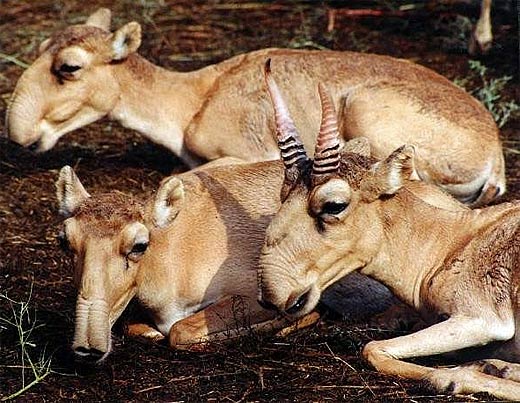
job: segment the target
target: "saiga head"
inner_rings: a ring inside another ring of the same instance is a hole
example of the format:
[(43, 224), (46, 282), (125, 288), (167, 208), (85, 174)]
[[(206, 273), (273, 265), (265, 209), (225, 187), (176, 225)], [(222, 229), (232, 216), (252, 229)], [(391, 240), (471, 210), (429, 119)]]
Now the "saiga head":
[(307, 157), (301, 141), (267, 65), (266, 79), (275, 109), (278, 141), (285, 167), (285, 180), (281, 194), (282, 206), (268, 227), (260, 261), (258, 277), (259, 285), (259, 301), (263, 306), (297, 316), (310, 312), (318, 302), (322, 291), (343, 276), (368, 264), (376, 253), (380, 242), (384, 218), (381, 214), (380, 205), (383, 200), (393, 197), (414, 172), (413, 159), (414, 147), (404, 146), (394, 152), (384, 161), (378, 162), (371, 158), (368, 143), (358, 139), (346, 144), (341, 152), (336, 114), (332, 100), (323, 86), (318, 86), (322, 109), (322, 121), (313, 161)]
[(13, 93), (6, 116), (6, 126), (10, 139), (21, 145), (40, 152), (48, 150), (54, 146), (60, 137), (69, 132), (93, 122), (110, 113), (118, 100), (120, 93), (119, 83), (113, 76), (114, 69), (136, 51), (141, 41), (141, 26), (135, 22), (130, 22), (113, 33), (110, 32), (110, 10), (101, 8), (90, 16), (85, 24), (71, 26), (55, 34), (40, 45), (38, 58), (21, 76)]
[(74, 255), (74, 281), (78, 291), (73, 349), (78, 356), (94, 361), (103, 360), (111, 349), (111, 327), (123, 311), (136, 292), (136, 278), (140, 261), (149, 245), (149, 231), (144, 224), (144, 206), (129, 196), (114, 192), (92, 196), (88, 194), (72, 169), (66, 165), (60, 172), (59, 178), (56, 184), (60, 213), (66, 217), (59, 238), (61, 246)]
[(75, 267), (74, 272), (74, 281), (78, 291), (73, 349), (78, 356), (93, 361), (102, 361), (111, 350), (111, 328), (139, 289), (140, 276), (150, 262), (154, 263), (153, 256), (164, 242), (153, 242), (154, 236), (153, 228), (167, 226), (173, 221), (184, 204), (184, 187), (182, 181), (175, 177), (166, 178), (148, 206), (131, 197), (118, 192), (114, 192), (90, 196), (85, 189), (72, 169), (66, 166), (61, 169), (56, 185), (60, 212), (65, 218), (59, 237), (62, 247), (73, 254)]

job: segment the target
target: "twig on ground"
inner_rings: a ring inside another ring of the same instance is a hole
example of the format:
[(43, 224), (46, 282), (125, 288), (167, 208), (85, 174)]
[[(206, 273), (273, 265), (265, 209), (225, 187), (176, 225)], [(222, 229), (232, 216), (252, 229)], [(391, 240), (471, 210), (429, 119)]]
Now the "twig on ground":
[(3, 59), (16, 65), (23, 68), (23, 69), (27, 69), (29, 66), (30, 65), (26, 63), (11, 55), (5, 54), (0, 52), (0, 59)]

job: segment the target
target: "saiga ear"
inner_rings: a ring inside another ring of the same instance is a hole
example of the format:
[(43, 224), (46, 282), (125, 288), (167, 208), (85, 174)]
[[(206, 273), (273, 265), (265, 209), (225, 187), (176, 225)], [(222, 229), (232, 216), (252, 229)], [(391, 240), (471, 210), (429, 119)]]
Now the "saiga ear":
[(115, 32), (112, 37), (112, 57), (115, 61), (124, 59), (137, 50), (141, 43), (141, 26), (136, 22), (130, 22), (125, 25)]
[(38, 54), (40, 55), (46, 51), (51, 42), (51, 38), (48, 38), (44, 40), (40, 43), (38, 50)]
[(415, 171), (414, 164), (415, 148), (409, 145), (405, 145), (394, 151), (386, 160), (379, 162), (373, 166), (372, 170), (364, 180), (361, 185), (361, 196), (364, 201), (374, 201), (382, 196), (395, 194), (407, 181), (414, 178)]
[(174, 220), (181, 209), (185, 197), (184, 186), (182, 181), (176, 177), (170, 177), (165, 180), (158, 189), (153, 205), (153, 213), (152, 213), (154, 225), (158, 227), (164, 227)]
[(89, 16), (85, 24), (86, 25), (97, 27), (106, 31), (110, 32), (111, 18), (111, 11), (107, 8), (100, 8)]
[(83, 186), (78, 178), (70, 166), (64, 166), (60, 171), (58, 180), (56, 182), (56, 191), (59, 207), (59, 213), (67, 217), (71, 216), (80, 204), (90, 196)]

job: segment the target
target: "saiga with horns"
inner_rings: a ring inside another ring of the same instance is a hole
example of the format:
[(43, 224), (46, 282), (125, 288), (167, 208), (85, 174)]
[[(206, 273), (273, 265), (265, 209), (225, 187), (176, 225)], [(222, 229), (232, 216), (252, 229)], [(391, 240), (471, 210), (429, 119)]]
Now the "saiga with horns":
[[(342, 277), (356, 270), (384, 283), (404, 302), (418, 310), (429, 326), (412, 334), (387, 340), (369, 342), (363, 350), (364, 357), (382, 373), (429, 382), (438, 392), (469, 393), (486, 392), (499, 398), (520, 400), (520, 363), (520, 343), (517, 326), (520, 320), (520, 203), (507, 203), (479, 210), (467, 210), (454, 200), (444, 206), (432, 202), (431, 195), (439, 191), (430, 184), (414, 180), (414, 147), (401, 146), (383, 161), (378, 162), (366, 155), (339, 152), (335, 113), (326, 91), (320, 87), (324, 115), (313, 162), (302, 152), (281, 148), (286, 168), (280, 208), (267, 229), (258, 275), (260, 304), (296, 317), (307, 313), (316, 305), (322, 291)], [(412, 358), (452, 352), (472, 347), (474, 357), (483, 360), (451, 368), (434, 368), (403, 361)], [(279, 137), (282, 143), (294, 144), (293, 150), (301, 150), (296, 130), (280, 97), (276, 106), (280, 116)]]

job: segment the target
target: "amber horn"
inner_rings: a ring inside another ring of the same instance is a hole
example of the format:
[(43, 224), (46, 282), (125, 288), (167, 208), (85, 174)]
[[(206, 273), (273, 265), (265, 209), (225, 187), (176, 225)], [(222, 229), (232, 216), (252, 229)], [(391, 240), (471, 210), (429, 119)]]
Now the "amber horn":
[(322, 119), (319, 133), (317, 137), (312, 172), (313, 176), (329, 175), (337, 172), (340, 164), (340, 143), (337, 117), (333, 102), (328, 92), (320, 82), (318, 88), (322, 111)]
[(288, 169), (308, 159), (303, 143), (297, 131), (293, 121), (290, 116), (288, 109), (282, 97), (279, 89), (271, 74), (271, 59), (268, 59), (265, 64), (265, 70), (264, 70), (267, 87), (274, 108), (277, 140), (278, 144), (285, 167)]

